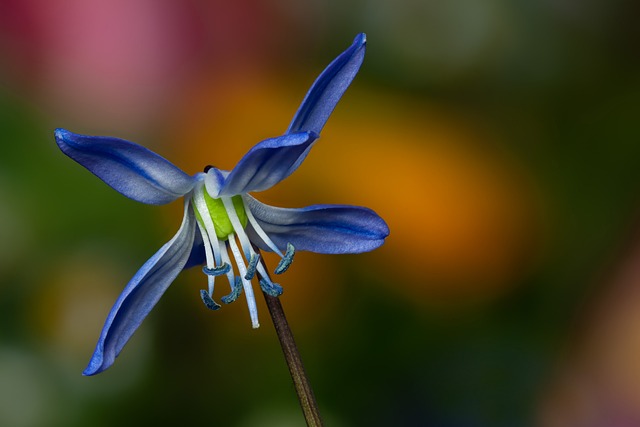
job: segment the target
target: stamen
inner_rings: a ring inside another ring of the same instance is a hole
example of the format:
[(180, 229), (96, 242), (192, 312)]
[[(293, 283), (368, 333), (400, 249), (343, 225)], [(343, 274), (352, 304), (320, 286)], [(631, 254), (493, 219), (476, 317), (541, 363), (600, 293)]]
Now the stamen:
[(234, 205), (232, 199), (229, 197), (221, 197), (225, 209), (234, 229), (236, 235), (237, 235), (246, 258), (249, 259), (251, 258), (254, 252), (249, 239), (244, 230), (244, 228), (241, 223)]
[(236, 277), (232, 288), (232, 292), (228, 295), (222, 297), (221, 300), (224, 304), (229, 304), (235, 301), (241, 295), (242, 291), (242, 280), (240, 277)]
[(243, 279), (247, 273), (242, 255), (235, 241), (235, 235), (231, 234), (228, 239), (229, 245), (239, 270), (246, 298), (252, 325), (254, 329), (259, 327), (259, 323), (257, 313), (257, 307), (250, 280)]
[(202, 269), (205, 274), (209, 276), (219, 276), (225, 274), (229, 272), (231, 268), (229, 264), (225, 262), (225, 263), (217, 267), (211, 268), (205, 266), (204, 265)]
[(258, 235), (263, 241), (273, 252), (277, 254), (281, 257), (283, 257), (282, 253), (258, 223), (251, 211), (245, 202), (243, 197), (243, 201), (246, 214), (250, 224), (251, 224)]
[(248, 280), (252, 280), (255, 275), (256, 271), (257, 263), (258, 263), (260, 259), (260, 255), (254, 252), (251, 256), (247, 269), (247, 274), (245, 275), (245, 279)]
[[(201, 234), (205, 251), (206, 266), (209, 267), (215, 268), (215, 264), (214, 261), (210, 242), (207, 233), (199, 222), (196, 223)], [(207, 282), (208, 280), (208, 288), (209, 294), (213, 294), (214, 289), (215, 279), (213, 275), (208, 275)]]
[(261, 289), (267, 294), (273, 297), (279, 297), (283, 292), (283, 288), (278, 284), (272, 282), (265, 278), (261, 278), (260, 283)]
[[(214, 252), (215, 262), (218, 264), (222, 264), (220, 257), (219, 251), (214, 243), (217, 238), (215, 231), (215, 228), (204, 197), (202, 184), (194, 193), (194, 200), (195, 206), (205, 227), (206, 232), (210, 238), (210, 247), (212, 247)], [(205, 241), (205, 247), (207, 242)]]
[(221, 308), (221, 306), (214, 301), (206, 290), (201, 290), (200, 292), (201, 298), (206, 307), (210, 309), (211, 310), (217, 310)]
[[(231, 262), (229, 257), (225, 243), (219, 240), (218, 241), (219, 247), (218, 249), (221, 254), (222, 259), (224, 263), (231, 266)], [(234, 274), (233, 268), (229, 268), (231, 269), (226, 273), (229, 284), (232, 291), (235, 284), (236, 278)]]
[(214, 240), (211, 241), (211, 246), (213, 250), (216, 265), (220, 265), (224, 264), (223, 260), (221, 258), (221, 253), (220, 246), (221, 242), (220, 241), (214, 233)]
[(287, 271), (293, 260), (295, 253), (295, 247), (291, 243), (287, 243), (287, 248), (286, 252), (284, 256), (280, 261), (275, 270), (275, 274), (281, 274)]

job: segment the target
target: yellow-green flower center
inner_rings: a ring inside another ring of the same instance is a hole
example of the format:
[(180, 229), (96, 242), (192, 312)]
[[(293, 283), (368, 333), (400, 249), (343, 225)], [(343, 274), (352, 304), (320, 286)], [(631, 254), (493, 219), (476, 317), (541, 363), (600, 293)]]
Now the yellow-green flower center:
[[(222, 240), (226, 240), (230, 234), (234, 232), (233, 226), (221, 198), (214, 198), (209, 195), (205, 188), (203, 188), (204, 199), (206, 203), (208, 212), (212, 220), (217, 237)], [(243, 201), (240, 195), (236, 195), (231, 198), (234, 207), (242, 227), (246, 227), (248, 220)], [(195, 209), (196, 216), (198, 221), (203, 225), (203, 221), (201, 216), (197, 209)]]

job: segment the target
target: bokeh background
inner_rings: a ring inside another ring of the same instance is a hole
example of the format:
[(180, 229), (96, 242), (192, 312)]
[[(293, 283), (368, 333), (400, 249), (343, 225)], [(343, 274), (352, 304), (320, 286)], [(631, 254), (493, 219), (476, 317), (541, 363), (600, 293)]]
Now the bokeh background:
[(145, 322), (112, 368), (96, 377), (81, 377), (110, 307), (128, 279), (179, 227), (181, 203), (156, 208), (127, 200), (59, 152), (53, 141), (53, 129), (60, 126), (79, 133), (117, 136), (144, 144), (192, 175), (209, 163), (228, 170), (257, 141), (282, 134), (316, 75), (362, 31), (368, 34), (368, 50), (363, 68), (325, 128), (321, 141), (298, 171), (279, 186), (257, 196), (266, 203), (292, 207), (316, 203), (348, 203), (371, 207), (388, 221), (392, 233), (383, 247), (369, 254), (338, 256), (299, 253), (291, 269), (279, 279), (286, 290), (282, 298), (328, 426), (554, 427), (640, 427), (640, 48), (639, 3), (632, 0), (363, 0), (349, 1), (241, 0), (237, 1), (175, 0), (0, 0), (0, 425), (7, 427), (66, 426), (296, 426), (304, 424), (266, 308), (260, 300), (261, 329), (253, 331), (242, 301), (210, 313), (198, 298), (206, 280), (198, 268), (181, 275)]

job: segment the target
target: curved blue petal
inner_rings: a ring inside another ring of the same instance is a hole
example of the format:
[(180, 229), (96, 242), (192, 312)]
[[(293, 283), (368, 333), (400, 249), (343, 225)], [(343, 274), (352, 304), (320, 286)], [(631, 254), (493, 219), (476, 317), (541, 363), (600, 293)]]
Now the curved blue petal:
[[(278, 137), (265, 140), (257, 144), (242, 158), (225, 179), (217, 195), (211, 193), (212, 197), (229, 196), (254, 191), (266, 190), (284, 179), (297, 169), (308, 153), (317, 137), (314, 133), (306, 132), (296, 132)], [(208, 181), (207, 190), (210, 191), (213, 186)], [(216, 172), (210, 168), (208, 175)]]
[(55, 138), (58, 145), (65, 154), (86, 168), (120, 193), (134, 200), (149, 204), (164, 204), (172, 201), (188, 193), (194, 185), (194, 179), (162, 157), (143, 147), (134, 143), (116, 138), (79, 135), (63, 129), (56, 129)]
[(320, 75), (311, 87), (298, 110), (287, 132), (311, 131), (319, 135), (331, 113), (359, 70), (364, 58), (366, 42), (366, 35), (362, 33), (356, 36), (352, 45), (335, 59)]
[[(358, 253), (370, 251), (382, 245), (389, 234), (389, 228), (382, 218), (370, 209), (362, 207), (342, 205), (315, 205), (298, 209), (289, 209), (270, 206), (262, 203), (250, 196), (244, 196), (244, 201), (260, 226), (283, 253), (289, 242), (297, 249), (320, 253), (331, 254)], [(250, 224), (247, 229), (250, 239), (262, 249), (267, 251), (271, 251), (258, 235)]]
[(111, 366), (123, 347), (169, 286), (185, 266), (190, 254), (194, 240), (196, 221), (191, 205), (187, 200), (185, 204), (185, 212), (182, 224), (176, 235), (148, 260), (129, 282), (113, 306), (107, 318), (93, 355), (83, 375), (93, 375), (103, 371)]

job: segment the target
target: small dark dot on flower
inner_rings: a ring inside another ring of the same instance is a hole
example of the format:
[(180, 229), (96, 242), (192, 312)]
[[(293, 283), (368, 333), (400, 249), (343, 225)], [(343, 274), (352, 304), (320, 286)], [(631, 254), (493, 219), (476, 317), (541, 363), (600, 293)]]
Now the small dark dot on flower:
[(216, 167), (212, 165), (207, 165), (206, 167), (205, 165), (204, 172), (205, 173), (207, 173), (210, 169)]

